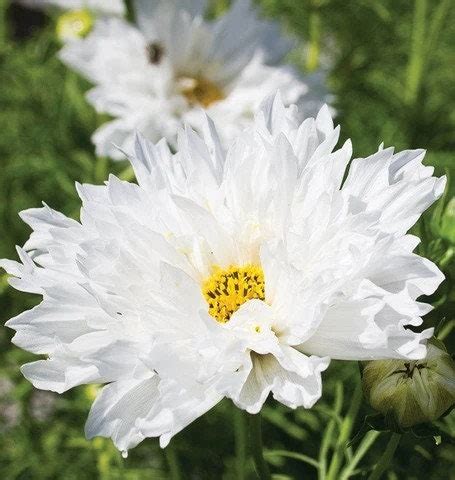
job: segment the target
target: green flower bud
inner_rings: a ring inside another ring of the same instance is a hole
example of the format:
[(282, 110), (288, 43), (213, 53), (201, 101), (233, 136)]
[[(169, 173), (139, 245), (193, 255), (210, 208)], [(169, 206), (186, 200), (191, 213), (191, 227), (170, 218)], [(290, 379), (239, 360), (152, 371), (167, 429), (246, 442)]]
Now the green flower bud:
[(362, 374), (362, 382), (364, 393), (371, 406), (387, 417), (392, 419), (402, 428), (408, 428), (420, 423), (435, 421), (455, 404), (455, 363), (441, 342), (433, 338), (427, 343), (427, 355), (425, 359), (415, 361), (391, 360), (365, 362)]
[(75, 39), (86, 36), (91, 30), (93, 26), (93, 17), (89, 11), (85, 10), (73, 10), (75, 11), (70, 11), (59, 16), (56, 27), (56, 31), (58, 38), (62, 41), (66, 41)]

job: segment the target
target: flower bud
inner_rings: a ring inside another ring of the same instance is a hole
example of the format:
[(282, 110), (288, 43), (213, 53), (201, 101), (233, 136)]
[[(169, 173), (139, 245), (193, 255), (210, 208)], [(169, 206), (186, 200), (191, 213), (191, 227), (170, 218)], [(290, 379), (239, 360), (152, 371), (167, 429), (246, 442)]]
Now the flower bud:
[(362, 374), (362, 382), (364, 393), (371, 406), (376, 410), (395, 421), (402, 428), (408, 428), (420, 423), (435, 421), (455, 404), (455, 363), (441, 342), (433, 338), (427, 343), (427, 355), (425, 359), (412, 361), (400, 360), (387, 360), (365, 362)]
[(91, 31), (93, 24), (93, 18), (90, 12), (86, 10), (73, 10), (75, 11), (70, 11), (63, 14), (57, 19), (56, 32), (59, 39), (64, 42), (86, 36)]

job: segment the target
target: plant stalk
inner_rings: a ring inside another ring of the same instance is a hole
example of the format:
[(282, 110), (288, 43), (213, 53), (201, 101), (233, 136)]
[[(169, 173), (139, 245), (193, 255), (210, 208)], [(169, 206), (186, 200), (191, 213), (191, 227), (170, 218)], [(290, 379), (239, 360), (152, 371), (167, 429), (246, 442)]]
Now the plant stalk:
[(165, 454), (167, 462), (169, 467), (170, 479), (173, 480), (181, 480), (182, 478), (177, 456), (175, 451), (173, 447), (169, 446), (165, 450)]
[(377, 463), (373, 471), (367, 480), (379, 480), (383, 474), (388, 468), (391, 462), (395, 452), (401, 439), (401, 434), (393, 433), (389, 441), (383, 454)]
[(313, 72), (318, 68), (319, 64), (320, 48), (321, 26), (321, 21), (320, 14), (316, 6), (311, 12), (309, 18), (310, 41), (309, 46), (307, 61), (306, 65), (309, 72)]
[(415, 0), (412, 36), (410, 54), (407, 72), (406, 90), (405, 95), (406, 100), (409, 105), (414, 105), (417, 101), (421, 84), (425, 61), (426, 18), (427, 14), (427, 0)]
[(351, 435), (353, 426), (361, 404), (362, 396), (362, 390), (360, 382), (358, 383), (351, 401), (350, 407), (342, 423), (335, 450), (330, 465), (327, 476), (327, 480), (335, 480), (339, 478), (338, 474), (341, 467), (341, 463), (344, 456), (344, 451)]
[(365, 436), (358, 448), (353, 457), (349, 463), (340, 474), (339, 480), (348, 480), (351, 476), (356, 468), (358, 464), (376, 440), (380, 434), (378, 431), (369, 431)]
[(246, 452), (247, 448), (247, 434), (246, 417), (244, 411), (234, 406), (234, 420), (235, 440), (236, 472), (238, 480), (244, 480), (245, 478)]
[(257, 475), (260, 480), (271, 480), (271, 475), (267, 464), (265, 460), (263, 450), (262, 434), (261, 417), (259, 413), (255, 415), (249, 415), (249, 428), (251, 449), (256, 470)]
[[(326, 480), (327, 468), (327, 457), (333, 436), (334, 436), (337, 423), (335, 418), (332, 418), (327, 425), (324, 433), (320, 448), (318, 462), (319, 466), (318, 477), (319, 480)], [(334, 411), (337, 418), (341, 411), (343, 403), (343, 388), (341, 383), (337, 383), (336, 388)]]

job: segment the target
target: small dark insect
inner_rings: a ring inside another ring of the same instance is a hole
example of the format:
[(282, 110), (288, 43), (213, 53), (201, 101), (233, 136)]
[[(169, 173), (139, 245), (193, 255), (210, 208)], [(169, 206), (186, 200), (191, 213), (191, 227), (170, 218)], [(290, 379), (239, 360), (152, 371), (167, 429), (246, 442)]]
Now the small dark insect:
[(151, 64), (155, 64), (155, 65), (160, 63), (162, 59), (164, 54), (164, 50), (160, 43), (149, 43), (146, 48), (148, 57), (148, 58)]

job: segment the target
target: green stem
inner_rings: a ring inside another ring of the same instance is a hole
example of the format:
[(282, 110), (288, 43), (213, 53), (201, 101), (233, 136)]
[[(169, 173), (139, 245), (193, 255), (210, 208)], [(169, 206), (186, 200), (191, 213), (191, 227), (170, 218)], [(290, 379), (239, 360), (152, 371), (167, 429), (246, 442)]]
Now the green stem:
[(234, 419), (235, 441), (236, 468), (237, 472), (237, 480), (245, 480), (245, 474), (247, 433), (246, 420), (244, 412), (238, 408), (234, 406)]
[(249, 418), (250, 439), (251, 449), (256, 470), (256, 472), (260, 480), (271, 480), (271, 475), (267, 464), (264, 458), (263, 449), (262, 436), (261, 417), (259, 413), (255, 415), (250, 415)]
[(442, 341), (446, 339), (454, 328), (455, 326), (455, 320), (452, 320), (450, 321), (442, 327), (441, 331), (438, 333), (437, 338), (438, 340)]
[(308, 464), (312, 466), (317, 469), (320, 467), (318, 461), (306, 455), (297, 452), (293, 452), (282, 450), (272, 450), (265, 452), (265, 457), (283, 457), (292, 459), (300, 461)]
[(309, 32), (310, 40), (307, 61), (307, 68), (309, 72), (313, 72), (317, 69), (319, 65), (321, 26), (321, 21), (320, 14), (316, 6), (311, 11), (309, 17)]
[(455, 253), (455, 251), (454, 247), (449, 247), (445, 253), (443, 257), (439, 262), (439, 265), (441, 269), (443, 269), (447, 267), (450, 264)]
[(326, 480), (327, 458), (328, 452), (333, 438), (335, 433), (335, 428), (337, 424), (336, 418), (339, 414), (341, 410), (343, 403), (343, 389), (341, 383), (337, 383), (336, 388), (335, 400), (334, 409), (335, 418), (332, 418), (329, 423), (328, 423), (324, 433), (319, 452), (319, 457), (318, 462), (319, 466), (318, 477), (319, 480)]
[(413, 105), (416, 103), (420, 88), (425, 60), (426, 19), (427, 9), (427, 0), (415, 0), (412, 37), (411, 42), (411, 48), (407, 72), (407, 81), (405, 97), (408, 104)]
[(426, 44), (427, 49), (426, 54), (427, 59), (432, 53), (438, 41), (438, 38), (443, 29), (444, 24), (450, 16), (448, 15), (451, 5), (451, 0), (441, 0), (437, 8), (435, 9), (427, 37)]
[(376, 440), (380, 434), (378, 431), (369, 431), (365, 436), (355, 453), (348, 465), (344, 468), (340, 475), (339, 480), (346, 480), (352, 476), (356, 467), (361, 460)]
[(422, 256), (426, 256), (426, 247), (429, 243), (429, 239), (428, 238), (426, 225), (425, 218), (422, 217), (418, 223), (418, 230), (421, 241), (418, 247), (419, 249), (419, 254)]
[(401, 434), (393, 433), (389, 441), (383, 454), (377, 463), (372, 473), (368, 478), (368, 480), (379, 480), (384, 472), (386, 471), (389, 466), (391, 462), (395, 452), (401, 439)]
[(181, 480), (182, 476), (180, 470), (180, 468), (177, 456), (174, 448), (170, 446), (168, 446), (165, 450), (165, 454), (167, 462), (169, 467), (170, 477), (171, 480)]
[(3, 48), (6, 48), (7, 36), (7, 25), (6, 16), (7, 4), (6, 0), (0, 0), (0, 53)]
[(350, 407), (342, 423), (335, 450), (332, 458), (327, 476), (327, 480), (335, 480), (340, 477), (338, 475), (346, 446), (352, 432), (352, 429), (360, 407), (362, 398), (362, 390), (360, 382), (358, 382), (351, 401)]

